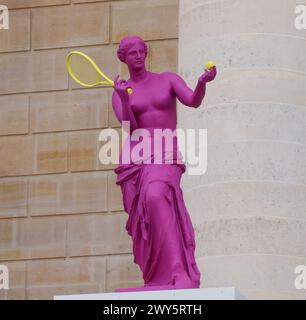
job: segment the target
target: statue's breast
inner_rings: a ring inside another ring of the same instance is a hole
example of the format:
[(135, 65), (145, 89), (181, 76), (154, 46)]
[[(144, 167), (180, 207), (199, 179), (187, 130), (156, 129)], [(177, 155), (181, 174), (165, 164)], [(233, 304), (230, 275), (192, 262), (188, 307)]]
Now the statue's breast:
[(166, 110), (171, 107), (172, 104), (175, 103), (175, 98), (171, 92), (171, 88), (167, 81), (161, 78), (153, 80), (146, 85), (134, 87), (133, 92), (130, 97), (130, 101), (133, 112), (139, 115), (146, 112), (150, 111), (159, 110)]
[(141, 94), (137, 89), (133, 89), (133, 92), (130, 97), (130, 104), (134, 113), (138, 115), (139, 115), (147, 111), (148, 109), (149, 104), (148, 103), (148, 99), (144, 97), (143, 91)]

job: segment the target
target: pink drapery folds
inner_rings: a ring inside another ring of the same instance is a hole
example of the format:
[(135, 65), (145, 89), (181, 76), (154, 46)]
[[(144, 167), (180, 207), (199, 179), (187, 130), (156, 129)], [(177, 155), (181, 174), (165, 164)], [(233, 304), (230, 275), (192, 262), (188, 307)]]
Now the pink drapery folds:
[[(162, 150), (162, 163), (154, 163), (157, 154), (151, 142), (151, 152), (128, 163), (122, 163), (122, 154), (127, 151), (131, 154), (138, 143), (130, 140), (130, 146), (129, 150), (124, 147), (120, 154), (120, 163), (114, 170), (117, 175), (116, 184), (121, 187), (124, 208), (128, 215), (126, 226), (127, 233), (132, 237), (134, 261), (140, 268), (143, 274), (144, 287), (136, 288), (120, 288), (115, 291), (135, 291), (190, 288), (198, 288), (200, 284), (200, 273), (195, 260), (195, 235), (191, 220), (183, 199), (183, 195), (180, 185), (181, 176), (186, 171), (186, 166), (178, 149), (177, 139), (173, 140), (173, 153), (163, 146)], [(144, 163), (148, 156), (151, 160), (151, 164)], [(149, 129), (153, 138), (153, 128), (145, 128)]]

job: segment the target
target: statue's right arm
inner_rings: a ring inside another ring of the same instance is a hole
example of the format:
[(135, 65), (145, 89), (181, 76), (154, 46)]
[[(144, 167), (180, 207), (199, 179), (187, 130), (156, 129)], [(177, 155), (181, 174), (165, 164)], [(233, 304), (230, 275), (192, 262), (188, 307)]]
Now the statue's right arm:
[(118, 121), (122, 124), (122, 121), (130, 121), (130, 130), (131, 132), (139, 127), (138, 126), (138, 125), (128, 99), (122, 101), (120, 97), (114, 89), (112, 96), (112, 104), (114, 112)]

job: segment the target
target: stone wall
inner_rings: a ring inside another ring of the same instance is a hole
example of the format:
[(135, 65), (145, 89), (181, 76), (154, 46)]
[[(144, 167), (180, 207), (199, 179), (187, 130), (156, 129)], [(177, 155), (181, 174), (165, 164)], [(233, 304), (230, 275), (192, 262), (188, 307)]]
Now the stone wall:
[(103, 128), (114, 127), (120, 131), (120, 126), (113, 113), (110, 100), (112, 88), (82, 89), (69, 80), (65, 66), (65, 56), (71, 50), (80, 49), (94, 58), (106, 74), (113, 79), (117, 73), (127, 77), (127, 69), (117, 60), (116, 51), (120, 39), (126, 35), (138, 34), (150, 45), (146, 68), (157, 73), (163, 70), (176, 71), (177, 65), (178, 19), (178, 0), (115, 0), (111, 1), (83, 0), (0, 0), (9, 7), (10, 21), (10, 30), (0, 30), (0, 264), (8, 265), (10, 274), (10, 290), (0, 290), (0, 299), (52, 299), (54, 294), (65, 294), (113, 291), (114, 288), (142, 284), (142, 278), (137, 266), (133, 263), (131, 240), (125, 231), (126, 214), (123, 210), (120, 190), (115, 184), (114, 166), (105, 166), (98, 162), (99, 141), (97, 136)]

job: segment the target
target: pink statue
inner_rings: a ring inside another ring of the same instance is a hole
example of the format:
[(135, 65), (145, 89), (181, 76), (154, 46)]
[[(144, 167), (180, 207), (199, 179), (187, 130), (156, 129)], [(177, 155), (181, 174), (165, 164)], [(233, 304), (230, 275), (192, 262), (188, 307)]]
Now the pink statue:
[[(117, 175), (117, 185), (121, 186), (124, 208), (128, 215), (126, 226), (127, 233), (132, 237), (134, 261), (140, 268), (143, 274), (144, 286), (135, 288), (120, 288), (115, 291), (136, 291), (193, 288), (200, 288), (200, 273), (195, 260), (195, 240), (194, 229), (183, 199), (183, 195), (180, 185), (181, 175), (185, 172), (186, 166), (176, 154), (181, 154), (174, 152), (173, 163), (149, 164), (138, 162), (122, 163), (122, 155), (126, 150), (121, 149), (119, 165), (114, 170)], [(199, 78), (195, 90), (191, 90), (180, 76), (172, 72), (154, 73), (146, 70), (145, 61), (147, 54), (147, 46), (141, 38), (134, 36), (130, 36), (121, 40), (117, 53), (119, 59), (128, 65), (130, 77), (127, 81), (119, 80), (119, 76), (115, 77), (112, 99), (113, 108), (118, 121), (130, 121), (131, 134), (135, 129), (144, 128), (150, 130), (153, 138), (155, 128), (176, 130), (177, 119), (176, 98), (184, 105), (195, 108), (199, 107), (205, 95), (206, 83), (214, 79), (217, 72), (215, 67), (204, 72)], [(127, 152), (131, 152), (137, 143), (130, 141), (131, 147)], [(174, 140), (174, 150), (178, 151), (176, 138)], [(154, 160), (155, 154), (153, 149), (150, 157)], [(128, 93), (127, 88), (132, 88), (132, 94)]]

